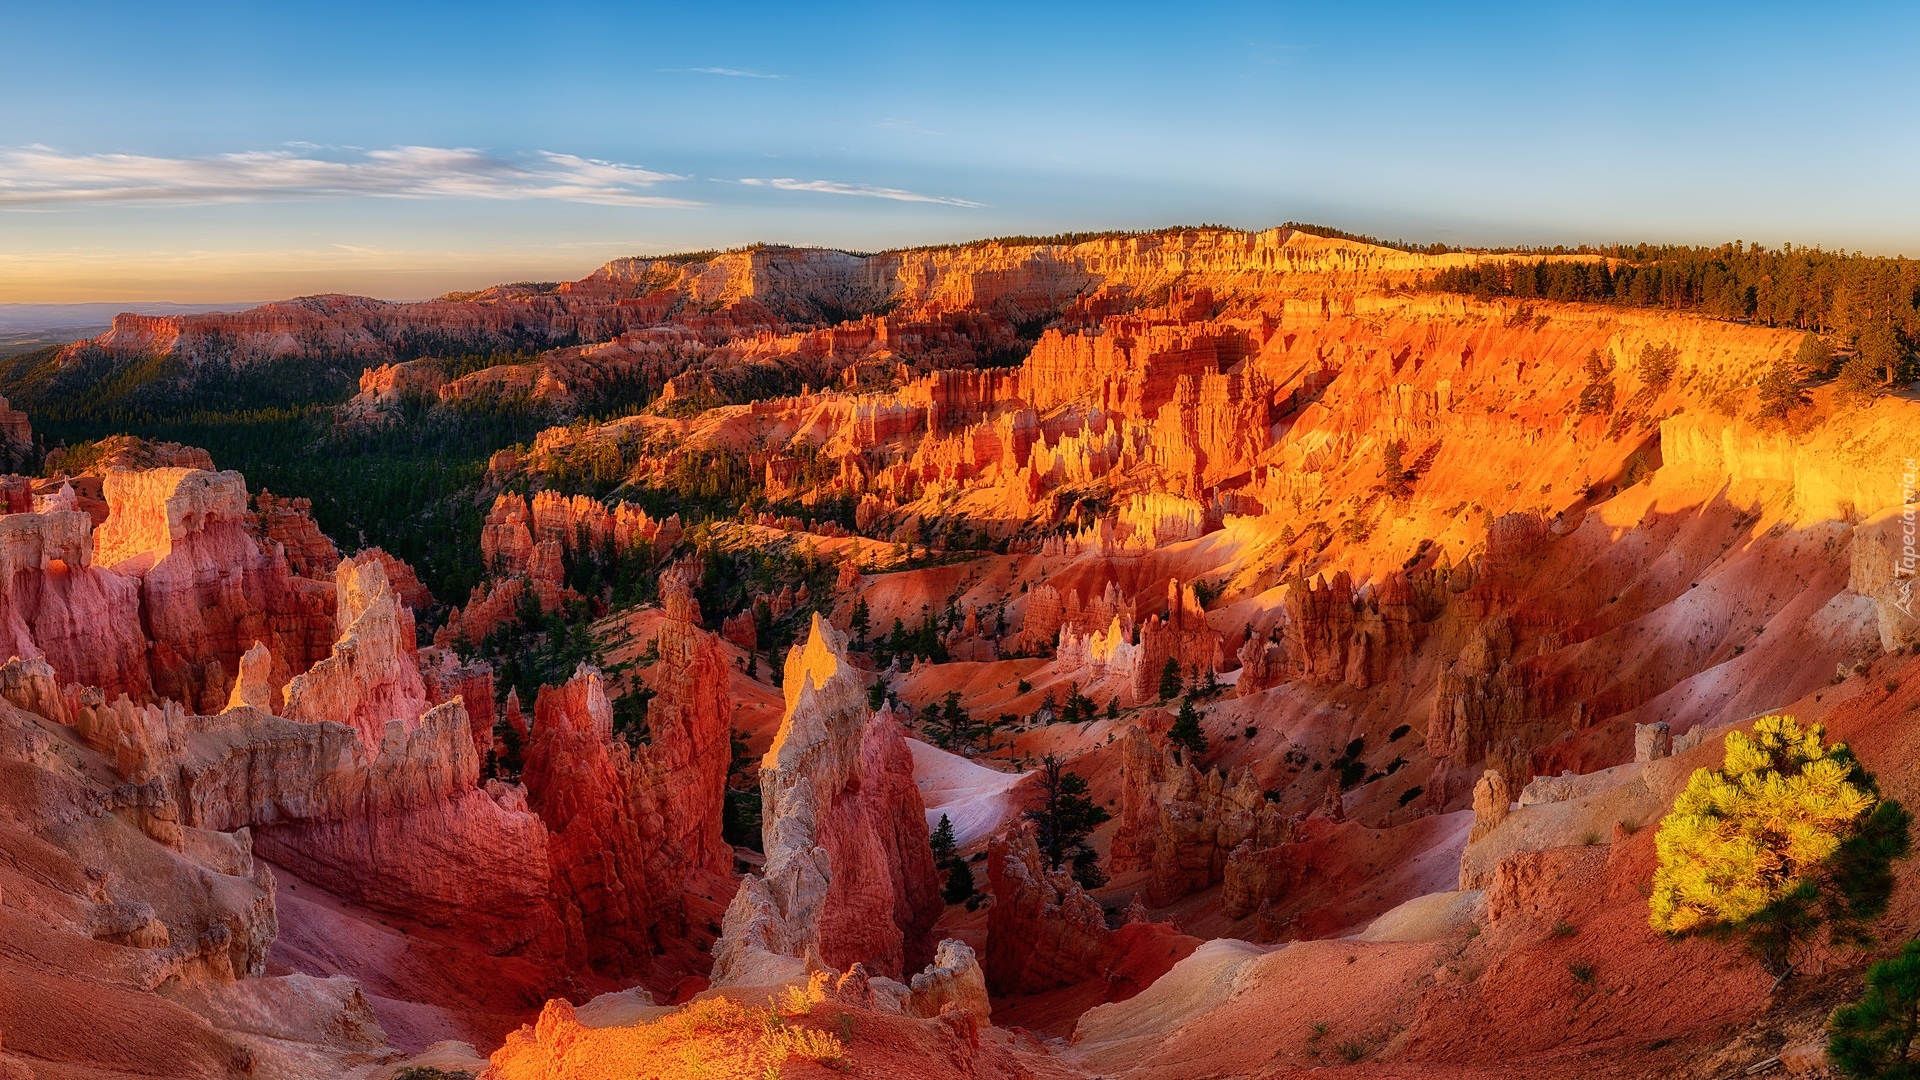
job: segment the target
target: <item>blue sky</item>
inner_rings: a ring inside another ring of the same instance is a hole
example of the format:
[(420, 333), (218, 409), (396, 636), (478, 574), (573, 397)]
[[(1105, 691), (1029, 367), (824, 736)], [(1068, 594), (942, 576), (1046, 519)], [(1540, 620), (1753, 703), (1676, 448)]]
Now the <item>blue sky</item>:
[(1893, 5), (1413, 4), (963, 5), (355, 5), (32, 5), (0, 0), (0, 301), (259, 299), (326, 290), (409, 298), (518, 278), (577, 278), (612, 256), (778, 241), (866, 249), (1005, 234), (1213, 221), (1254, 228), (1296, 218), (1407, 239), (1484, 243), (1746, 239), (1920, 254), (1920, 8)]

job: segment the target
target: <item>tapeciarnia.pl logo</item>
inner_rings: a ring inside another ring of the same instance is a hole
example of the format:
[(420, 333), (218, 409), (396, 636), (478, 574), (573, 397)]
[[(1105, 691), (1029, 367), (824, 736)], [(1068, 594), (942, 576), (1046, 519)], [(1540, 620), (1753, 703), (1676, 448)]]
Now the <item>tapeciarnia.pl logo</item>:
[(1916, 459), (1905, 459), (1902, 477), (1902, 537), (1901, 554), (1895, 565), (1896, 593), (1895, 606), (1910, 618), (1915, 617), (1912, 609), (1916, 567), (1920, 562), (1920, 553), (1916, 553), (1916, 533), (1920, 528), (1916, 521), (1916, 505), (1914, 499), (1916, 475)]

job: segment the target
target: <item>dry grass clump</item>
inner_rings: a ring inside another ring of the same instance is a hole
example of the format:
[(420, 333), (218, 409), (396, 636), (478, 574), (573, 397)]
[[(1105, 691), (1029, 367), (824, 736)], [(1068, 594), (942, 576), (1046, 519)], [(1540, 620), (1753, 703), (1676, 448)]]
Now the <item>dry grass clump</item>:
[(815, 971), (805, 986), (791, 985), (785, 988), (776, 1006), (776, 1011), (785, 1016), (800, 1017), (808, 1015), (814, 1007), (824, 1001), (829, 996), (830, 976), (825, 971)]
[(803, 987), (789, 987), (772, 1007), (748, 1006), (725, 996), (700, 1000), (654, 1022), (614, 1028), (583, 1028), (573, 1021), (570, 1012), (543, 1016), (541, 1022), (511, 1035), (493, 1058), (493, 1074), (504, 1080), (561, 1077), (578, 1080), (777, 1080), (788, 1062), (805, 1061), (836, 1069), (851, 1069), (852, 1062), (846, 1041), (839, 1035), (800, 1023), (829, 995), (825, 978), (816, 977)]

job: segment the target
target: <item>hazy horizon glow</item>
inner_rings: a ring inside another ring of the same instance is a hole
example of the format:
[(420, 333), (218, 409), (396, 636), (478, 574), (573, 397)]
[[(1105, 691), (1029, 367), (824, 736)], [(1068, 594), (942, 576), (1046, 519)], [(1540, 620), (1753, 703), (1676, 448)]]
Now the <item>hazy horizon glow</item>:
[(552, 13), (519, 5), (344, 5), (275, 12), (248, 5), (37, 7), (9, 13), (9, 76), (0, 98), (0, 302), (216, 301), (337, 291), (410, 299), (511, 280), (577, 279), (612, 257), (777, 242), (869, 250), (989, 236), (1216, 222), (1253, 229), (1303, 219), (1387, 237), (1468, 244), (1758, 241), (1920, 255), (1920, 94), (1908, 71), (1920, 13), (1909, 6), (1653, 5), (1595, 7), (1247, 4), (1125, 5), (730, 6), (722, 12), (586, 3)]

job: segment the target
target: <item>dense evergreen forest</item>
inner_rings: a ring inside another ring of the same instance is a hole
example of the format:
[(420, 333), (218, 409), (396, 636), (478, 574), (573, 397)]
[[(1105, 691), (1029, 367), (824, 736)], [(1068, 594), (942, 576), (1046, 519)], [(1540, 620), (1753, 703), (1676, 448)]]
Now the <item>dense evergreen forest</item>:
[(1587, 249), (1601, 258), (1514, 260), (1441, 270), (1426, 278), (1425, 287), (1434, 291), (1468, 294), (1484, 299), (1505, 297), (1662, 308), (1819, 333), (1845, 349), (1891, 344), (1909, 354), (1920, 340), (1920, 260), (1886, 258), (1787, 246), (1776, 248), (1736, 243), (1712, 248), (1644, 245)]
[[(124, 433), (205, 448), (218, 467), (242, 471), (251, 490), (311, 499), (317, 524), (347, 551), (378, 545), (411, 563), (437, 598), (462, 600), (482, 575), (476, 554), (486, 503), (477, 497), (488, 459), (494, 451), (530, 441), (553, 417), (518, 403), (452, 409), (411, 402), (399, 422), (374, 428), (347, 428), (337, 424), (335, 407), (352, 395), (360, 371), (311, 361), (275, 361), (238, 371), (218, 366), (202, 367), (188, 380), (170, 357), (114, 368), (92, 360), (58, 371), (51, 348), (0, 359), (0, 392), (29, 414), (41, 450), (78, 447), (108, 435)], [(444, 361), (455, 372), (485, 366), (483, 358), (459, 357)], [(523, 358), (507, 353), (491, 362)]]

